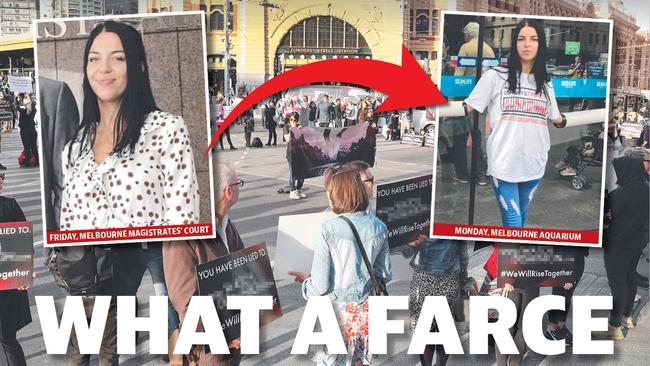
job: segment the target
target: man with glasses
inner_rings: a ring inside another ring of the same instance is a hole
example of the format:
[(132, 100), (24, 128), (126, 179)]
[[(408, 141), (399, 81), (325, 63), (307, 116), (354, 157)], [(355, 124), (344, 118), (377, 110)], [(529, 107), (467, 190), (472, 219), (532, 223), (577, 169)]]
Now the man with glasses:
[[(238, 202), (240, 190), (244, 186), (244, 181), (238, 178), (236, 172), (226, 162), (219, 162), (215, 168), (215, 184), (216, 188), (215, 201), (215, 210), (217, 221), (217, 234), (215, 239), (167, 242), (163, 243), (163, 257), (165, 278), (168, 286), (169, 298), (177, 312), (182, 325), (191, 298), (198, 295), (198, 287), (195, 269), (196, 265), (222, 257), (244, 248), (241, 238), (235, 226), (230, 219), (228, 214), (231, 208)], [(198, 364), (218, 364), (239, 365), (241, 358), (239, 347), (239, 338), (229, 343), (230, 354), (224, 355), (212, 354), (202, 345), (193, 347), (190, 355), (186, 355), (190, 362)], [(174, 349), (178, 332), (177, 330), (170, 341), (170, 352)]]

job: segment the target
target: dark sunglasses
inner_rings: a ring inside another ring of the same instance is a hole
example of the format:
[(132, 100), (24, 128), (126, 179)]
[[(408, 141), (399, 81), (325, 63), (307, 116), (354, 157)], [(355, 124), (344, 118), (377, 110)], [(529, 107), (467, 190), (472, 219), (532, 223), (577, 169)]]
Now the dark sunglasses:
[(234, 183), (229, 185), (230, 187), (235, 186), (243, 187), (245, 182), (241, 179), (239, 179)]

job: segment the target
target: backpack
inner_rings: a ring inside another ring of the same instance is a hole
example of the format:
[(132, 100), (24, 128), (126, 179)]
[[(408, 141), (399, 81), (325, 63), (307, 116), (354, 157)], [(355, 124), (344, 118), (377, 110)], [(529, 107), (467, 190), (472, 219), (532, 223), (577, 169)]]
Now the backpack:
[(48, 249), (45, 261), (45, 264), (53, 276), (56, 284), (60, 287), (64, 288), (69, 295), (82, 295), (93, 294), (97, 285), (113, 278), (115, 273), (114, 267), (115, 261), (115, 255), (109, 246), (102, 246), (94, 245), (92, 246), (81, 246), (52, 248)]
[(259, 137), (255, 137), (252, 141), (251, 145), (253, 146), (251, 147), (262, 148), (263, 146), (263, 144), (260, 138)]

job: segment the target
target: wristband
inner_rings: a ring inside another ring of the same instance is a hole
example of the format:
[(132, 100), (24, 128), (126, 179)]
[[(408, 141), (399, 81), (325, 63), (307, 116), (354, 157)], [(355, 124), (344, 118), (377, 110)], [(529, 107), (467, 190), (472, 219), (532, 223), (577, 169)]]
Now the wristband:
[(561, 114), (562, 118), (562, 123), (560, 124), (555, 124), (554, 122), (554, 126), (557, 128), (562, 128), (566, 127), (567, 123), (567, 119), (565, 115), (563, 114)]

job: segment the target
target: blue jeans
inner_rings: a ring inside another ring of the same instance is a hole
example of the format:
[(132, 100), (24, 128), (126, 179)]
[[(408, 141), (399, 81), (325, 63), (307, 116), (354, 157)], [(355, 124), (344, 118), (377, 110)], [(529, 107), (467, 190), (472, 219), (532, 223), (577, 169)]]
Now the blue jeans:
[[(143, 250), (145, 254), (146, 268), (148, 269), (152, 279), (155, 296), (168, 296), (168, 292), (165, 281), (163, 267), (162, 244), (158, 243), (147, 243), (147, 249)], [(169, 337), (179, 325), (179, 317), (168, 299), (168, 335)]]
[(536, 189), (542, 179), (538, 179), (524, 182), (514, 183), (503, 181), (495, 177), (491, 177), (492, 184), (494, 189), (497, 202), (501, 214), (503, 226), (510, 227), (524, 227), (527, 211)]
[(289, 182), (289, 186), (291, 191), (296, 190), (302, 190), (302, 188), (304, 183), (304, 179), (294, 179), (291, 170), (291, 166), (290, 169), (290, 173)]

